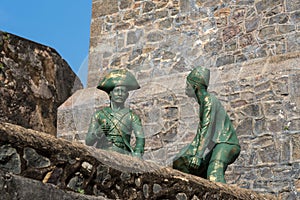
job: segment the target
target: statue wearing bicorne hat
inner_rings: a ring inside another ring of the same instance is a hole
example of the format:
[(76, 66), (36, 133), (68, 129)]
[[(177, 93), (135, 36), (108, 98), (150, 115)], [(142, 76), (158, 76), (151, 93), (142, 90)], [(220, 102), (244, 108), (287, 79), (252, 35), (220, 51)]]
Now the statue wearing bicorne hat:
[[(99, 89), (104, 91), (109, 95), (110, 101), (110, 107), (106, 107), (95, 112), (91, 120), (85, 141), (86, 145), (92, 146), (103, 149), (115, 151), (125, 154), (130, 154), (141, 158), (144, 152), (145, 139), (142, 124), (138, 115), (128, 108), (124, 107), (125, 102), (129, 95), (129, 91), (139, 89), (140, 87), (137, 81), (132, 73), (125, 69), (117, 69), (119, 70), (114, 70), (107, 74), (100, 82), (97, 87)], [(130, 143), (131, 134), (134, 134), (136, 140), (134, 148)]]

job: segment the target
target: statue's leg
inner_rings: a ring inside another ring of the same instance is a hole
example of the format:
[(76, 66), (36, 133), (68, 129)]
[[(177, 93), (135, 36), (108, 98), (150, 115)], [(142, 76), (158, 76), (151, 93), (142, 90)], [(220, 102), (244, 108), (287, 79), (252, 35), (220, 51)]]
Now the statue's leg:
[(237, 145), (232, 145), (224, 143), (220, 143), (222, 144), (217, 144), (214, 148), (212, 154), (209, 164), (207, 172), (207, 179), (211, 180), (212, 181), (226, 183), (226, 181), (224, 176), (228, 165), (234, 162), (234, 161), (238, 156), (240, 151), (240, 147)]
[(191, 174), (190, 173), (190, 171), (188, 167), (186, 158), (185, 157), (181, 157), (177, 159), (173, 162), (173, 168), (179, 170), (183, 172)]
[(226, 183), (226, 181), (224, 175), (226, 169), (224, 168), (227, 168), (227, 164), (224, 163), (224, 162), (217, 160), (211, 161), (208, 167), (207, 174), (207, 179), (211, 181), (218, 182)]

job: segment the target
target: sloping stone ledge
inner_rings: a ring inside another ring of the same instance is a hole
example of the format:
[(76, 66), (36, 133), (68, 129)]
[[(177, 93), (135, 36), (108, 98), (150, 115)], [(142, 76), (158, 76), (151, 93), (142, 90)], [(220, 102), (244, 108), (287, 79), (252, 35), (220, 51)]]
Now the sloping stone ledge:
[[(43, 183), (50, 183), (63, 190), (71, 190), (90, 195), (99, 196), (108, 199), (217, 199), (264, 200), (276, 198), (269, 195), (259, 194), (255, 192), (232, 185), (226, 185), (209, 181), (165, 167), (161, 167), (154, 163), (144, 161), (128, 156), (106, 151), (91, 148), (79, 143), (72, 143), (63, 139), (58, 139), (54, 137), (37, 131), (26, 129), (16, 125), (5, 123), (0, 123), (0, 169), (6, 172), (12, 172), (21, 176), (37, 180)], [(17, 190), (18, 188), (11, 184)]]
[(107, 198), (102, 197), (98, 197), (85, 195), (68, 191), (58, 189), (55, 185), (51, 184), (45, 184), (39, 181), (12, 174), (13, 173), (5, 172), (0, 169), (0, 193), (1, 199), (6, 200), (19, 200), (38, 199), (43, 200), (41, 199), (48, 200), (72, 200), (76, 199), (85, 200), (104, 200)]

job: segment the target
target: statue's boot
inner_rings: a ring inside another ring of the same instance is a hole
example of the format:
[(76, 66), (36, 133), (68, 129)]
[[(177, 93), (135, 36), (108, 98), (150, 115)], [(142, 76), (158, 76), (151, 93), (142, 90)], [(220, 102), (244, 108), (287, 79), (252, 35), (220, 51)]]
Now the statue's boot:
[(211, 181), (217, 182), (226, 183), (226, 181), (224, 177), (225, 171), (227, 167), (227, 164), (223, 162), (218, 160), (213, 160), (215, 161), (211, 161), (209, 164), (207, 172), (207, 179)]
[(189, 174), (190, 172), (190, 171), (187, 164), (188, 162), (188, 160), (184, 157), (180, 157), (174, 161), (173, 164), (173, 168)]

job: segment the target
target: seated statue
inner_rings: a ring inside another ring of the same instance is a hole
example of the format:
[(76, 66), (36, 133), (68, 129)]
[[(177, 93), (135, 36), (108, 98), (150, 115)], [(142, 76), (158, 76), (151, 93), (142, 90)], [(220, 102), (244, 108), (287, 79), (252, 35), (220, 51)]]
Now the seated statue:
[[(110, 107), (106, 107), (95, 112), (91, 120), (85, 141), (86, 145), (92, 146), (103, 149), (116, 151), (120, 153), (133, 155), (141, 158), (144, 152), (145, 138), (140, 118), (133, 111), (123, 106), (128, 96), (130, 90), (135, 90), (141, 88), (132, 73), (124, 69), (120, 69), (118, 70), (113, 70), (102, 79), (97, 87), (99, 89), (104, 91), (109, 95), (110, 101)], [(135, 147), (131, 147), (130, 141), (132, 132), (134, 133), (136, 141), (135, 142)]]
[(240, 147), (236, 132), (224, 108), (216, 97), (208, 92), (207, 89), (210, 77), (210, 72), (208, 69), (201, 67), (197, 67), (191, 71), (187, 77), (186, 95), (196, 98), (196, 99), (199, 104), (199, 123), (196, 135), (192, 142), (178, 153), (173, 162), (173, 168), (191, 174), (216, 182), (226, 183), (224, 176), (227, 166), (236, 160), (240, 152)]

